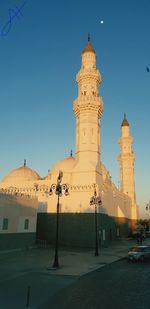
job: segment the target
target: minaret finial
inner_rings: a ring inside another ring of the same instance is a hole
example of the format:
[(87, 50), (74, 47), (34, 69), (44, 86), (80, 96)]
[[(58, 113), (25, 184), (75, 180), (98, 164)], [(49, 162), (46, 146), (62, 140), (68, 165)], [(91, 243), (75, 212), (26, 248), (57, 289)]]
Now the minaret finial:
[(24, 168), (26, 165), (26, 159), (24, 159)]
[(94, 52), (92, 53), (96, 54), (94, 49), (91, 43), (90, 38), (90, 33), (88, 33), (88, 41), (83, 51), (82, 50), (82, 54), (86, 52)]
[(129, 124), (126, 118), (126, 113), (124, 113), (124, 118), (121, 125), (122, 127), (125, 126), (129, 126)]
[(72, 150), (71, 148), (70, 155), (72, 158)]

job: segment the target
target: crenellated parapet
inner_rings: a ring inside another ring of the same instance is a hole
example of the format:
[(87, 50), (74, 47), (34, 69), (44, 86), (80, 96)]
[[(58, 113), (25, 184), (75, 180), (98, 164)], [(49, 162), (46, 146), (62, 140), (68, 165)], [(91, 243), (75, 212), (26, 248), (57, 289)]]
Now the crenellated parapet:
[(28, 187), (28, 186), (18, 188), (16, 187), (11, 187), (13, 186), (9, 187), (1, 188), (0, 191), (1, 194), (5, 194), (18, 195), (23, 196), (21, 195), (26, 195), (30, 196), (35, 195), (35, 193), (39, 192), (40, 193), (47, 193), (49, 192), (49, 188), (48, 186), (44, 184), (45, 185), (39, 185), (36, 183), (35, 185), (34, 183), (32, 187)]

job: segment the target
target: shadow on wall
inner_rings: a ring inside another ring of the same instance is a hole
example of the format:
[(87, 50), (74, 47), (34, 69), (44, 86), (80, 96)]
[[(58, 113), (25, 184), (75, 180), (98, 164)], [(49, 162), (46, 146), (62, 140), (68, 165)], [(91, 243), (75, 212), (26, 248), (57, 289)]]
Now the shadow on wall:
[(37, 219), (38, 201), (36, 197), (31, 197), (23, 194), (19, 195), (11, 194), (0, 193), (0, 250), (19, 248), (24, 247), (35, 244), (36, 227)]
[[(95, 213), (61, 213), (59, 216), (59, 243), (60, 247), (73, 248), (82, 248), (91, 249), (95, 247)], [(120, 222), (116, 221), (117, 218), (106, 215), (107, 214), (98, 213), (97, 218), (97, 229), (99, 241), (99, 246), (108, 246), (111, 241), (116, 240), (120, 237), (126, 237), (128, 234), (128, 218), (125, 222)], [(56, 226), (56, 214), (52, 213), (38, 213), (37, 220), (37, 232), (36, 236), (37, 242), (41, 242), (45, 243), (50, 244), (51, 248), (55, 246)]]

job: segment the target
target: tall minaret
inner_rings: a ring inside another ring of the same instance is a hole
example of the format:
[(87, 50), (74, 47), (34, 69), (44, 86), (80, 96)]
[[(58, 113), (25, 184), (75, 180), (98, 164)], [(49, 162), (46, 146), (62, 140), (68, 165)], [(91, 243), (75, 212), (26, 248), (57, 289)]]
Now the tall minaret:
[[(94, 50), (90, 41), (90, 37), (88, 34), (88, 41), (86, 46), (82, 53), (82, 61), (80, 70), (76, 76), (76, 80), (78, 84), (78, 96), (74, 103), (74, 110), (76, 118), (76, 159), (75, 172), (86, 172), (95, 171), (96, 173), (100, 173), (100, 120), (103, 109), (103, 104), (102, 99), (99, 94), (99, 86), (101, 82), (101, 76), (99, 72), (96, 67), (96, 54)], [(91, 182), (95, 180), (92, 178)]]
[(131, 219), (137, 219), (136, 198), (135, 193), (134, 172), (134, 166), (135, 156), (132, 149), (133, 139), (130, 133), (130, 129), (129, 124), (126, 118), (126, 114), (124, 114), (124, 118), (121, 127), (121, 136), (119, 140), (120, 148), (120, 154), (118, 157), (118, 159), (120, 163), (120, 191), (126, 194), (130, 197), (132, 202), (131, 211)]

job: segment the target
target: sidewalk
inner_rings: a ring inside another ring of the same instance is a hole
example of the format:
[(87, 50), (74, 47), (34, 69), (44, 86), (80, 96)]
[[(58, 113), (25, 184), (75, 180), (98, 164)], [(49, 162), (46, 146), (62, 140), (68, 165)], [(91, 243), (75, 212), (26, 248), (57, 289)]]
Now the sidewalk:
[[(51, 269), (51, 268), (47, 271), (51, 274), (60, 275), (62, 275), (81, 276), (87, 273), (97, 269), (104, 266), (105, 265), (116, 261), (127, 256), (127, 253), (130, 247), (137, 245), (136, 240), (122, 239), (119, 240), (112, 243), (109, 247), (100, 249), (99, 252), (99, 256), (94, 257), (94, 249), (93, 251), (81, 252), (76, 252), (75, 250), (72, 252), (60, 250), (59, 253), (59, 260), (60, 268), (56, 269)], [(146, 239), (143, 241), (143, 245), (145, 245), (150, 244), (150, 239)], [(53, 258), (51, 261), (51, 266), (53, 262)]]

